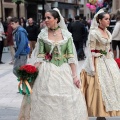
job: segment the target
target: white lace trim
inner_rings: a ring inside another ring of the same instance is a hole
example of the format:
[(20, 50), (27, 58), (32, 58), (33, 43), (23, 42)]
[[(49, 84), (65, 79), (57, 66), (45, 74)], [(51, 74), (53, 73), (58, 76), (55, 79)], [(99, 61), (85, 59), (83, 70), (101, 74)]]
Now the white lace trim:
[(69, 58), (68, 61), (69, 65), (71, 63), (76, 63), (74, 58)]
[[(33, 88), (33, 93), (31, 96), (31, 103), (30, 120), (88, 120), (88, 116), (86, 106), (85, 100), (83, 95), (80, 89), (79, 89), (73, 84), (73, 80), (70, 66), (66, 63), (58, 67), (53, 64), (48, 62), (43, 62), (39, 68), (39, 74), (36, 80), (35, 81)], [(56, 110), (54, 113), (53, 110)]]
[(106, 112), (111, 111), (120, 111), (120, 71), (115, 61), (113, 60), (115, 59), (110, 58), (112, 59), (107, 59), (104, 57), (102, 58), (98, 58), (97, 67), (99, 80), (102, 92), (102, 97), (105, 104)]
[(92, 54), (91, 52), (92, 56), (97, 57), (101, 56), (102, 55), (104, 54), (92, 52)]
[[(46, 43), (50, 45), (54, 44), (54, 42), (52, 42), (52, 41), (48, 39), (48, 28), (47, 27), (43, 29), (42, 30), (38, 36), (38, 38), (43, 40), (45, 44)], [(64, 40), (61, 40), (59, 43), (59, 45), (63, 45), (64, 44), (72, 37), (71, 33), (66, 30), (62, 29), (61, 29), (63, 37)]]
[(38, 58), (34, 61), (37, 62), (44, 62), (44, 58)]
[[(102, 35), (98, 29), (98, 28), (95, 29), (90, 31), (90, 35), (94, 36), (96, 40), (98, 40), (100, 42), (104, 44), (110, 43), (112, 41), (112, 36), (111, 33), (106, 29), (106, 31), (109, 37), (109, 39), (102, 37)], [(90, 40), (88, 40), (88, 44), (90, 43)], [(90, 37), (90, 36), (89, 37)], [(90, 38), (89, 38), (90, 39)]]

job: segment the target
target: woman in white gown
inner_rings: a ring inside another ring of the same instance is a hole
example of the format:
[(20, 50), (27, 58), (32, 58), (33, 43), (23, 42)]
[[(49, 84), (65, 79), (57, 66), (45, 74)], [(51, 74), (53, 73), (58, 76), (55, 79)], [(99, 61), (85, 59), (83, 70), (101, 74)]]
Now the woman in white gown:
[(35, 65), (39, 69), (39, 73), (37, 78), (33, 86), (33, 92), (31, 95), (31, 103), (29, 104), (26, 99), (26, 95), (23, 100), (19, 117), (19, 120), (88, 120), (86, 105), (83, 95), (79, 88), (80, 84), (79, 78), (77, 76), (77, 62), (76, 54), (71, 35), (66, 28), (63, 17), (61, 15), (58, 9), (55, 8), (54, 10), (49, 10), (49, 11), (45, 13), (45, 20), (47, 28), (44, 28), (38, 36), (38, 40), (36, 46), (36, 47), (32, 55), (35, 59), (36, 60)]

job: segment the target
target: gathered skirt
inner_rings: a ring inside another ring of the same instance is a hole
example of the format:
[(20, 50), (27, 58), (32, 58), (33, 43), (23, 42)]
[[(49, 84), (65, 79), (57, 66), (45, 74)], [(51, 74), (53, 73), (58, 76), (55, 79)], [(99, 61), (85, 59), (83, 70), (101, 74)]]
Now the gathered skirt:
[(37, 78), (33, 86), (33, 92), (30, 97), (30, 104), (29, 102), (29, 98), (26, 97), (28, 96), (24, 96), (22, 103), (20, 112), (19, 116), (19, 120), (88, 120), (88, 116), (86, 104), (83, 93), (73, 84), (72, 72), (70, 67), (69, 64), (65, 63), (64, 64), (60, 66), (55, 66), (54, 64), (47, 62), (43, 62), (39, 68), (39, 73)]
[[(83, 69), (80, 74), (80, 75), (82, 82), (82, 88), (86, 101), (88, 112), (88, 116), (91, 117), (105, 117), (116, 116), (120, 116), (120, 111), (110, 111), (106, 112), (105, 105), (104, 101), (102, 97), (102, 93), (100, 81), (98, 75), (97, 67), (96, 69), (95, 67), (96, 71), (95, 76), (91, 76), (87, 74), (87, 72)], [(97, 66), (98, 62), (97, 64), (98, 60), (96, 58), (95, 62), (95, 66)], [(104, 70), (100, 70), (103, 72), (104, 72)], [(107, 80), (109, 80), (108, 78)]]

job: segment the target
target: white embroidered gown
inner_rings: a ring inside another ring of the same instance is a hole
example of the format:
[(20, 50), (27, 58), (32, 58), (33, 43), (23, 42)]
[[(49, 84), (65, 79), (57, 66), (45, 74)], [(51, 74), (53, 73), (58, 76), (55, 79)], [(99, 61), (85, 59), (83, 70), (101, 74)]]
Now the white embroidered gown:
[[(33, 88), (33, 92), (31, 96), (31, 101), (30, 105), (27, 101), (26, 95), (25, 97), (24, 97), (21, 108), (19, 118), (19, 120), (88, 120), (88, 116), (84, 97), (80, 89), (77, 88), (73, 83), (72, 72), (69, 63), (74, 63), (75, 61), (73, 56), (73, 58), (69, 58), (68, 62), (64, 62), (62, 65), (58, 66), (50, 62), (46, 62), (42, 57), (40, 57), (36, 59), (38, 60), (37, 61), (43, 62), (42, 63), (39, 68), (39, 74), (36, 80), (35, 81)], [(62, 30), (62, 32), (64, 39), (55, 45), (55, 43), (48, 40), (48, 34), (45, 28), (40, 34), (39, 37), (38, 42), (42, 40), (43, 44), (45, 44), (51, 46), (51, 51), (54, 55), (54, 48), (56, 47), (58, 48), (58, 52), (62, 52), (62, 45), (63, 45), (67, 44), (71, 37), (70, 33), (65, 30)]]

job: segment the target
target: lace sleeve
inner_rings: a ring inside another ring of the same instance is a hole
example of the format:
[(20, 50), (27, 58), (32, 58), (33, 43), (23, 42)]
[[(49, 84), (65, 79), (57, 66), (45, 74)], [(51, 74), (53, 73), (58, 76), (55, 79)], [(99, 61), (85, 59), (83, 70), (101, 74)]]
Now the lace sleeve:
[(43, 62), (44, 61), (45, 53), (45, 44), (44, 46), (45, 42), (44, 44), (43, 40), (40, 39), (38, 42), (39, 42), (39, 52), (37, 56), (36, 62)]
[(31, 56), (30, 63), (31, 64), (35, 65), (33, 64), (36, 62), (43, 62), (44, 58), (44, 53), (45, 55), (44, 50), (44, 43), (42, 39), (38, 38), (37, 41), (37, 42)]
[(67, 53), (68, 63), (70, 64), (71, 63), (75, 63), (74, 54), (73, 49), (72, 40), (71, 37), (68, 41), (67, 46)]
[(100, 52), (100, 50), (97, 50), (96, 47), (96, 41), (97, 41), (95, 37), (93, 37), (95, 36), (91, 34), (90, 37), (90, 48), (92, 56), (97, 57), (102, 55)]

